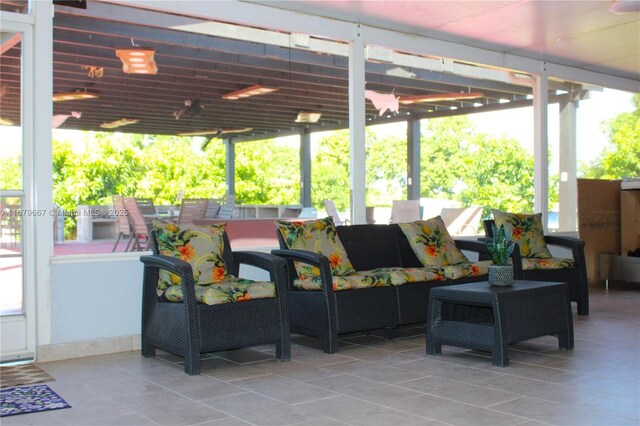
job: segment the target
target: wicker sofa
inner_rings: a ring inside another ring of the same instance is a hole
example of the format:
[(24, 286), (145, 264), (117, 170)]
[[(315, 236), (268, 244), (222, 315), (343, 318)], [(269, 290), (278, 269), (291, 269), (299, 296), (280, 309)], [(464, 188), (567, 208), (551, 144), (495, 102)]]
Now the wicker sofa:
[[(391, 330), (400, 325), (425, 322), (429, 290), (434, 287), (486, 280), (486, 274), (452, 279), (445, 278), (443, 274), (436, 272), (426, 280), (366, 288), (335, 290), (329, 257), (307, 250), (290, 249), (281, 232), (277, 231), (281, 249), (271, 252), (288, 260), (287, 299), (291, 332), (321, 338), (324, 352), (331, 353), (337, 352), (338, 334), (385, 328), (391, 338)], [(356, 271), (389, 270), (389, 268), (417, 271), (426, 269), (414, 252), (407, 238), (398, 224), (380, 225), (366, 225), (337, 226), (336, 231), (350, 261)], [(293, 262), (302, 262), (318, 267), (322, 287), (314, 291), (300, 289), (294, 282), (299, 278)], [(478, 241), (454, 240), (457, 247), (461, 250), (478, 253), (479, 261), (487, 258), (485, 244)]]

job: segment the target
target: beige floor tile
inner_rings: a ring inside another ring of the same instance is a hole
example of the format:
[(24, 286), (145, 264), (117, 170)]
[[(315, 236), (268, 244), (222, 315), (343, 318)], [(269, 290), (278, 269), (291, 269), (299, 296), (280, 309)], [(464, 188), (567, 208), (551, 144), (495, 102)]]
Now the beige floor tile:
[(493, 406), (494, 410), (506, 413), (514, 414), (542, 422), (559, 425), (577, 425), (611, 426), (636, 425), (638, 424), (637, 420), (616, 416), (609, 415), (586, 409), (579, 406), (568, 406), (564, 404), (528, 397), (524, 397), (520, 399)]
[[(314, 385), (317, 380), (305, 383), (277, 375), (270, 374), (270, 375), (244, 379), (232, 382), (237, 386), (249, 391), (254, 392), (285, 403), (293, 405), (314, 400), (327, 398), (337, 395), (329, 390)], [(334, 377), (322, 380), (334, 380)]]
[(506, 425), (513, 425), (524, 422), (529, 419), (495, 411), (490, 409), (478, 407), (429, 395), (425, 395), (419, 397), (391, 402), (387, 405), (397, 409), (445, 423), (455, 425), (472, 425), (476, 426), (485, 425), (489, 426)]
[(387, 406), (382, 406), (356, 398), (345, 396), (336, 397), (302, 404), (298, 405), (311, 412), (325, 415), (345, 424), (360, 425), (439, 425), (442, 424), (432, 419), (392, 408)]
[(431, 375), (430, 377), (408, 381), (397, 385), (420, 392), (447, 399), (462, 402), (481, 407), (486, 407), (522, 397), (520, 395), (462, 382), (445, 379)]
[(326, 379), (315, 380), (308, 383), (331, 391), (377, 404), (385, 404), (391, 401), (402, 399), (411, 398), (420, 395), (420, 393), (406, 388), (365, 379), (347, 374)]
[(556, 336), (546, 336), (518, 343), (510, 348), (511, 364), (505, 368), (492, 366), (489, 353), (444, 345), (442, 356), (426, 356), (424, 327), (401, 327), (393, 331), (394, 339), (386, 342), (384, 330), (342, 336), (337, 354), (324, 354), (319, 339), (293, 335), (292, 362), (275, 361), (273, 344), (202, 356), (202, 375), (186, 376), (182, 358), (158, 351), (158, 358), (144, 358), (136, 351), (38, 364), (56, 379), (48, 385), (73, 406), (69, 409), (2, 418), (2, 425), (123, 424), (264, 425), (360, 425), (536, 425), (583, 426), (640, 425), (640, 344), (638, 340), (640, 293), (637, 289), (623, 288), (607, 292), (593, 289), (591, 296), (591, 316), (573, 316), (577, 344), (573, 350), (558, 350)]
[(219, 411), (247, 422), (258, 425), (274, 425), (295, 424), (315, 419), (319, 417), (318, 415), (310, 412), (298, 406), (287, 404), (253, 392), (247, 392), (242, 394), (228, 396), (215, 398), (203, 401), (205, 403)]
[(478, 383), (478, 385), (505, 392), (526, 396), (538, 398), (549, 401), (571, 404), (578, 404), (591, 401), (606, 395), (588, 390), (576, 389), (569, 386), (548, 382), (535, 379), (510, 375), (504, 375), (499, 377), (494, 378)]
[(340, 374), (347, 373), (357, 377), (388, 384), (393, 384), (427, 376), (430, 374), (416, 371), (412, 371), (402, 368), (402, 366), (391, 366), (381, 365), (365, 361), (353, 361), (353, 362), (330, 365), (323, 369), (332, 371), (336, 374)]

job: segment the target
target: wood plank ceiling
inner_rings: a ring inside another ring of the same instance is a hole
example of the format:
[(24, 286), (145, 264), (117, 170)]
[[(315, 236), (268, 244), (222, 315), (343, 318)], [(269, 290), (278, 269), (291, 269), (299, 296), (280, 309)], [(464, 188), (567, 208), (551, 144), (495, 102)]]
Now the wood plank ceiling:
[[(56, 5), (54, 18), (53, 73), (54, 93), (80, 90), (94, 92), (99, 98), (53, 103), (54, 113), (67, 115), (74, 111), (83, 113), (80, 119), (69, 118), (59, 127), (69, 129), (111, 131), (100, 126), (121, 119), (136, 119), (137, 123), (114, 129), (122, 132), (177, 135), (184, 133), (222, 129), (251, 128), (243, 133), (230, 133), (223, 136), (252, 140), (299, 132), (302, 125), (312, 130), (348, 128), (348, 58), (344, 56), (170, 29), (166, 23), (174, 20), (178, 23), (193, 19), (131, 9), (131, 13), (104, 13), (114, 7), (89, 1), (86, 10)], [(531, 87), (481, 78), (473, 78), (425, 69), (402, 67), (411, 77), (393, 76), (399, 65), (369, 61), (366, 67), (367, 89), (403, 96), (455, 92), (483, 92), (482, 99), (401, 105), (399, 114), (386, 114), (381, 117), (370, 101), (366, 102), (367, 120), (371, 123), (460, 114), (482, 110), (509, 108), (530, 104)], [(0, 106), (0, 117), (19, 123), (20, 42), (2, 53), (0, 68), (0, 82), (3, 93)], [(132, 43), (156, 49), (155, 58), (159, 69), (156, 75), (124, 74), (120, 60), (115, 54), (115, 48), (131, 47)], [(279, 87), (277, 92), (236, 100), (222, 100), (223, 94), (257, 84)], [(177, 120), (174, 113), (184, 108), (186, 100), (198, 99), (203, 107), (197, 115), (184, 114)], [(317, 111), (323, 114), (317, 123), (295, 123), (299, 111)], [(102, 70), (101, 77), (91, 76), (91, 66)], [(557, 100), (554, 90), (549, 100)]]

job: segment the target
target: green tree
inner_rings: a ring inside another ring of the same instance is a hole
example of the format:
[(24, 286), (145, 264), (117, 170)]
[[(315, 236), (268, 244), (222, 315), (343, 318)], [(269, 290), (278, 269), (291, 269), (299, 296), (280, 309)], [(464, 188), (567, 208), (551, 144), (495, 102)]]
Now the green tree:
[(636, 110), (632, 112), (627, 112), (620, 114), (612, 120), (605, 121), (602, 125), (609, 138), (609, 142), (601, 154), (588, 165), (581, 165), (581, 170), (583, 177), (597, 179), (619, 179), (625, 177), (635, 177), (640, 176), (640, 94), (636, 94), (631, 98)]
[(243, 204), (298, 204), (300, 195), (299, 145), (292, 146), (286, 142), (271, 140), (263, 140), (236, 144), (236, 199)]
[(16, 155), (11, 157), (0, 157), (0, 189), (22, 189), (22, 161), (21, 157)]
[(135, 196), (153, 198), (156, 204), (175, 204), (180, 190), (184, 191), (184, 198), (216, 198), (221, 197), (226, 193), (225, 168), (225, 154), (223, 144), (216, 140), (212, 141), (204, 152), (199, 147), (198, 140), (194, 141), (189, 137), (165, 136), (146, 136), (148, 146), (142, 150), (141, 158), (145, 166), (145, 171), (136, 188)]
[(319, 211), (323, 208), (323, 200), (330, 199), (334, 201), (337, 209), (341, 211), (349, 209), (350, 205), (350, 183), (349, 166), (350, 158), (349, 154), (350, 134), (349, 130), (339, 130), (331, 133), (318, 141), (316, 154), (312, 161), (311, 179), (312, 183), (312, 203)]
[(407, 190), (407, 147), (406, 134), (389, 136), (379, 138), (374, 130), (367, 129), (366, 134), (366, 204), (373, 206), (391, 206), (392, 200), (404, 198)]
[[(476, 132), (467, 116), (457, 116), (430, 120), (427, 127), (427, 134), (422, 139), (422, 157), (421, 188), (422, 196), (460, 201), (463, 206), (479, 205), (485, 208), (484, 216), (488, 218), (491, 207), (503, 210), (525, 212), (533, 210), (534, 190), (533, 174), (534, 170), (533, 158), (515, 139), (499, 138)], [(550, 185), (550, 204), (557, 201), (557, 185)]]
[[(82, 133), (82, 140), (76, 141), (53, 139), (53, 195), (54, 203), (61, 208), (68, 211), (76, 210), (78, 205), (103, 205), (111, 203), (111, 196), (115, 194), (132, 195), (144, 169), (140, 156), (140, 150), (132, 140), (127, 136), (97, 132)], [(75, 217), (69, 217), (65, 219), (66, 234), (72, 234), (75, 227)]]

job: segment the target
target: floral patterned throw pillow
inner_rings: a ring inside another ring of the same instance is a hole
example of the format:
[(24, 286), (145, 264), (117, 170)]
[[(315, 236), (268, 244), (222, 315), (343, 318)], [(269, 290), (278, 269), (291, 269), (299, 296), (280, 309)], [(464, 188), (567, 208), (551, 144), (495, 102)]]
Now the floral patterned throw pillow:
[(492, 210), (495, 223), (497, 227), (504, 225), (506, 231), (511, 232), (513, 240), (520, 246), (520, 252), (523, 257), (540, 258), (551, 258), (551, 254), (544, 239), (544, 233), (542, 224), (541, 213), (533, 214), (520, 214), (503, 212), (498, 210)]
[(444, 223), (440, 215), (427, 220), (408, 223), (399, 223), (398, 225), (406, 236), (414, 252), (422, 264), (427, 267), (435, 268), (439, 268), (450, 265), (454, 265), (469, 261), (458, 248), (448, 232)]
[[(276, 223), (278, 230), (283, 237), (286, 245), (289, 249), (296, 249), (305, 250), (324, 255), (328, 258), (332, 275), (336, 276), (355, 272), (355, 271), (339, 238), (333, 221), (331, 217), (324, 218), (306, 222), (296, 221), (292, 222), (284, 221), (277, 221)], [(300, 279), (310, 276), (320, 276), (319, 268), (299, 262), (295, 262), (295, 267)]]
[[(181, 226), (171, 223), (154, 222), (153, 226), (156, 232), (156, 238), (159, 254), (181, 259), (191, 264), (194, 275), (194, 284), (203, 285), (224, 281), (228, 275), (226, 266), (223, 259), (224, 243), (223, 237), (225, 232), (226, 222), (208, 226), (185, 225)], [(160, 296), (171, 286), (180, 285), (180, 279), (177, 275), (161, 270), (158, 285), (158, 292)]]

